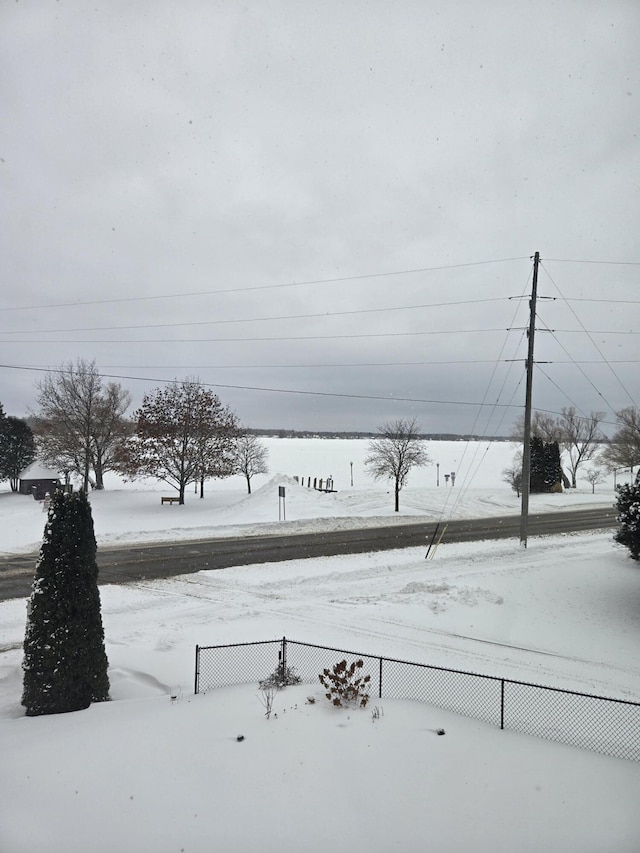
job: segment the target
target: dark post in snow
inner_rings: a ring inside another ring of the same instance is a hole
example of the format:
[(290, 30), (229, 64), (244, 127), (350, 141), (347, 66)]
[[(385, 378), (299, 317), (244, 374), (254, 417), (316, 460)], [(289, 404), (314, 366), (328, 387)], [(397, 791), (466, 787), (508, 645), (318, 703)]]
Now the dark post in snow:
[(537, 291), (537, 285), (539, 258), (539, 252), (535, 252), (534, 258), (532, 292), (530, 303), (530, 317), (528, 333), (528, 352), (526, 365), (527, 369), (524, 423), (521, 507), (520, 538), (520, 544), (526, 548), (527, 542), (528, 509), (529, 503), (531, 450), (530, 446), (531, 432), (532, 394), (534, 343)]

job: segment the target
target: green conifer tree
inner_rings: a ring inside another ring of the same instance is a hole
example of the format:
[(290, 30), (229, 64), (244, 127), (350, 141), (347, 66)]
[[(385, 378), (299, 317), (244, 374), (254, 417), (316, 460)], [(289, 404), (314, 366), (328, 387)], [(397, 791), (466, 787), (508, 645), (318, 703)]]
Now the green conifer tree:
[(617, 504), (619, 529), (614, 536), (615, 541), (625, 546), (629, 549), (631, 557), (636, 561), (640, 561), (640, 483), (626, 484), (617, 486)]
[(109, 697), (108, 663), (105, 650), (98, 582), (97, 550), (90, 504), (84, 492), (70, 494), (58, 490), (52, 498), (32, 591), (28, 605), (28, 617), (24, 646), (24, 677), (22, 702), (29, 716), (75, 711), (88, 707), (93, 701), (106, 701)]
[(548, 492), (552, 491), (557, 485), (562, 483), (562, 478), (561, 459), (558, 441), (553, 441), (544, 444), (545, 457), (544, 472), (545, 490)]
[(562, 475), (560, 459), (560, 452), (558, 442), (544, 442), (539, 436), (533, 436), (531, 440), (530, 483), (530, 493), (542, 493), (551, 492), (555, 485), (562, 481)]
[(539, 493), (546, 492), (544, 468), (544, 451), (545, 445), (541, 438), (535, 435), (531, 437), (530, 452), (530, 493)]

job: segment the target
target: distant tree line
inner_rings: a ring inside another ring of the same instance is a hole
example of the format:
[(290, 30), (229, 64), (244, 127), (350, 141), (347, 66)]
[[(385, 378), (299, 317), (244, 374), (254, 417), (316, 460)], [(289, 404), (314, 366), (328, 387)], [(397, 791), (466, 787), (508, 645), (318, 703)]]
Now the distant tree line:
[[(310, 430), (247, 428), (246, 432), (254, 435), (281, 438), (310, 438), (333, 439), (369, 439), (378, 437), (379, 432), (373, 431)], [(486, 441), (509, 442), (513, 441), (513, 436), (491, 436), (471, 434), (447, 433), (421, 433), (417, 436), (420, 440), (437, 441)]]

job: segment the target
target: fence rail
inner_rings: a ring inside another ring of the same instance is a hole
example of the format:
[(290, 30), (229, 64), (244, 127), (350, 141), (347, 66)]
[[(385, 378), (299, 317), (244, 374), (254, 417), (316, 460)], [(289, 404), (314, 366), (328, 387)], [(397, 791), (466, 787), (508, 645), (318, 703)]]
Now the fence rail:
[(318, 674), (342, 660), (364, 662), (359, 674), (371, 676), (371, 694), (377, 697), (415, 700), (487, 722), (500, 727), (621, 758), (640, 761), (640, 703), (588, 694), (509, 679), (310, 644), (284, 638), (283, 639), (213, 646), (196, 646), (195, 694), (215, 688), (263, 680), (279, 666), (292, 669), (302, 682), (318, 684)]

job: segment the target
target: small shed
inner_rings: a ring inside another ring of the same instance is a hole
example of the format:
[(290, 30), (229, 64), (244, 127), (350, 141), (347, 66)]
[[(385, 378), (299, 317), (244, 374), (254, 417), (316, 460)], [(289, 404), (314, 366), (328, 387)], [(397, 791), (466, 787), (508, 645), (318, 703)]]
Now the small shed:
[(43, 500), (47, 493), (52, 494), (55, 489), (61, 484), (59, 473), (42, 465), (42, 463), (36, 461), (21, 472), (19, 480), (19, 493), (33, 496), (37, 500)]

